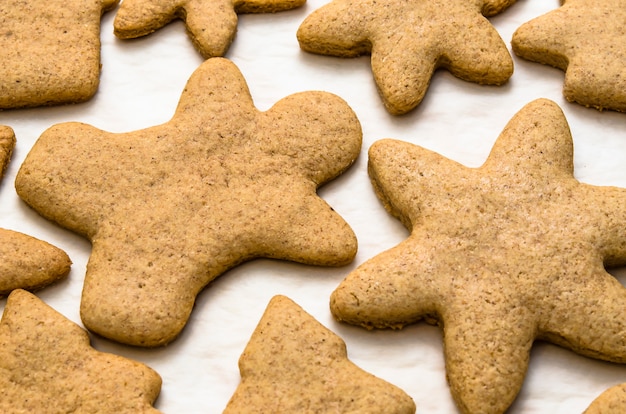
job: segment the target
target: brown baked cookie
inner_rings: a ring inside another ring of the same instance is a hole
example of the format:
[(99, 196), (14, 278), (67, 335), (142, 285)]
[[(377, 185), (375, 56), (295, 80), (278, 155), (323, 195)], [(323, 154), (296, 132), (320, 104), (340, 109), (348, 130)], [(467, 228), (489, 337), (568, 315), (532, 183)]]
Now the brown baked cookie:
[(593, 401), (583, 414), (623, 414), (626, 410), (626, 383), (621, 383), (623, 384), (616, 385), (610, 388), (605, 391)]
[(18, 232), (0, 228), (0, 297), (9, 294), (12, 290), (20, 288), (32, 291), (46, 286), (66, 277), (69, 273), (72, 262), (64, 251), (48, 243), (28, 235)]
[(91, 347), (88, 333), (25, 290), (16, 290), (9, 296), (0, 325), (0, 413), (109, 413), (113, 414), (160, 413), (151, 406), (160, 392), (161, 378), (156, 372), (142, 364), (116, 355), (100, 352)]
[[(18, 288), (33, 290), (43, 287), (65, 277), (69, 273), (71, 262), (66, 253), (60, 249), (45, 242), (24, 234), (10, 230), (0, 229), (0, 298)], [(14, 132), (10, 127), (0, 125), (0, 178), (1, 178), (9, 162), (16, 140)]]
[(3, 0), (0, 6), (0, 85), (0, 109), (41, 106), (82, 102), (92, 97), (96, 92), (99, 84), (100, 68), (100, 20), (103, 13), (113, 8), (120, 0), (51, 0), (41, 1)]
[(237, 29), (238, 14), (247, 13), (273, 13), (293, 9), (303, 5), (306, 0), (240, 0), (236, 1), (228, 0), (209, 1), (203, 0), (124, 0), (117, 13), (114, 22), (114, 34), (121, 39), (131, 39), (147, 35), (159, 29), (175, 19), (182, 19), (185, 23), (187, 32), (196, 48), (204, 58), (224, 56), (234, 39)]
[(410, 111), (421, 103), (436, 69), (444, 68), (461, 79), (482, 84), (500, 85), (506, 82), (513, 73), (513, 63), (505, 43), (485, 16), (499, 14), (516, 0), (482, 0), (469, 2), (465, 0), (438, 0), (407, 2), (403, 0), (333, 0), (308, 16), (298, 29), (297, 36), (301, 48), (308, 52), (343, 57), (353, 57), (371, 53), (371, 65), (375, 81), (385, 106), (390, 113), (399, 115)]
[(224, 414), (265, 413), (334, 413), (411, 414), (416, 412), (415, 403), (404, 391), (358, 367), (348, 359), (344, 341), (317, 321), (287, 297), (275, 296), (270, 302), (239, 361), (241, 382), (225, 409)]
[(94, 247), (88, 263), (80, 313), (87, 328), (119, 342), (143, 346), (163, 345), (176, 337), (188, 320), (196, 296), (207, 284), (233, 266), (259, 256), (319, 265), (339, 266), (350, 263), (357, 252), (357, 240), (349, 225), (315, 192), (318, 187), (349, 168), (360, 153), (362, 134), (360, 124), (352, 109), (339, 97), (325, 92), (304, 92), (285, 97), (264, 113), (256, 110), (244, 79), (235, 64), (221, 57), (206, 60), (189, 79), (173, 118), (165, 124), (127, 133), (109, 133), (81, 123), (65, 123), (52, 127), (39, 138), (19, 170), (15, 185), (19, 196), (42, 215), (90, 239)]
[(517, 29), (512, 38), (512, 47), (515, 54), (525, 59), (556, 67), (565, 71), (563, 94), (568, 101), (575, 102), (588, 107), (626, 112), (626, 0), (562, 0), (562, 6), (544, 15), (527, 22)]
[(563, 346), (583, 355), (621, 363), (626, 362), (626, 290), (603, 266), (626, 265), (626, 189), (582, 184), (573, 177), (573, 146), (568, 124), (560, 108), (553, 102), (542, 99), (530, 103), (518, 112), (503, 130), (485, 163), (480, 168), (469, 168), (413, 144), (392, 140), (382, 140), (372, 145), (369, 151), (369, 172), (375, 190), (387, 209), (411, 230), (410, 236), (397, 246), (365, 262), (347, 276), (331, 296), (331, 311), (338, 320), (371, 328), (398, 328), (423, 320), (441, 325), (443, 332), (447, 376), (452, 394), (463, 413), (501, 413), (507, 410), (522, 386), (534, 340), (540, 339)]
[(12, 153), (16, 143), (16, 138), (13, 129), (7, 126), (0, 125), (0, 179), (2, 178), (6, 169), (11, 158)]

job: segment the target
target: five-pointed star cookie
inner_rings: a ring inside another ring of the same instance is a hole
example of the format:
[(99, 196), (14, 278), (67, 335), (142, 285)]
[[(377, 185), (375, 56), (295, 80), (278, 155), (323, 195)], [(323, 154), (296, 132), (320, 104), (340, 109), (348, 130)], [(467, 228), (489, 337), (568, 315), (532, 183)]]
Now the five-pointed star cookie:
[(317, 321), (289, 298), (280, 295), (272, 298), (239, 361), (241, 382), (228, 404), (223, 414), (264, 413), (342, 413), (413, 414), (416, 408), (413, 400), (401, 389), (361, 369), (348, 359), (344, 341)]
[(447, 374), (452, 394), (463, 412), (503, 413), (517, 395), (525, 376), (534, 339), (547, 340), (587, 356), (626, 363), (626, 289), (603, 267), (626, 264), (626, 189), (582, 184), (573, 177), (573, 146), (567, 121), (557, 104), (547, 100), (537, 100), (529, 104), (513, 117), (501, 134), (485, 163), (480, 168), (468, 168), (418, 146), (394, 140), (380, 140), (369, 149), (369, 172), (374, 186), (385, 207), (412, 231), (407, 240), (366, 262), (350, 274), (332, 294), (331, 309), (337, 319), (368, 327), (401, 327), (422, 319), (442, 324)]
[(527, 22), (517, 29), (512, 38), (513, 51), (519, 56), (528, 60), (550, 65), (565, 71), (563, 94), (568, 101), (575, 102), (585, 106), (626, 112), (626, 0), (564, 0), (562, 6), (544, 15)]
[(161, 378), (156, 372), (142, 364), (116, 355), (99, 352), (91, 347), (88, 334), (76, 324), (64, 317), (33, 295), (23, 290), (16, 290), (9, 295), (0, 326), (0, 413), (109, 413), (113, 414), (160, 413), (151, 406), (160, 392)]
[[(36, 238), (17, 232), (0, 228), (0, 297), (5, 295), (18, 288), (33, 290), (48, 285), (64, 277), (69, 273), (71, 262), (66, 253), (60, 249)], [(16, 141), (13, 129), (7, 126), (0, 125), (0, 179), (1, 179), (11, 157)]]
[(124, 0), (117, 13), (114, 22), (114, 34), (121, 39), (130, 39), (147, 35), (161, 28), (173, 20), (178, 18), (184, 20), (189, 35), (194, 45), (204, 58), (220, 57), (225, 55), (235, 36), (237, 29), (237, 14), (248, 13), (267, 13), (285, 11), (302, 6), (306, 0), (153, 0)]
[(187, 322), (197, 294), (211, 281), (238, 263), (257, 257), (266, 257), (319, 265), (345, 265), (353, 260), (357, 247), (356, 237), (347, 223), (317, 195), (316, 189), (351, 166), (360, 152), (362, 134), (360, 124), (351, 108), (340, 97), (324, 92), (303, 92), (285, 97), (264, 113), (256, 110), (243, 76), (234, 64), (220, 57), (206, 60), (189, 79), (173, 118), (165, 124), (127, 133), (110, 133), (77, 122), (57, 125), (41, 135), (19, 170), (15, 184), (19, 195), (42, 215), (89, 238), (93, 243), (81, 303), (81, 315), (87, 328), (109, 338), (134, 345), (157, 346), (172, 340)]
[(507, 81), (513, 72), (513, 63), (506, 46), (495, 29), (485, 17), (499, 13), (516, 0), (482, 0), (470, 2), (463, 0), (333, 0), (307, 17), (298, 29), (297, 36), (302, 50), (314, 53), (344, 57), (352, 57), (371, 53), (371, 63), (374, 79), (387, 109), (391, 114), (403, 114), (415, 108), (422, 101), (435, 70), (443, 67), (459, 78), (482, 84), (501, 84)]

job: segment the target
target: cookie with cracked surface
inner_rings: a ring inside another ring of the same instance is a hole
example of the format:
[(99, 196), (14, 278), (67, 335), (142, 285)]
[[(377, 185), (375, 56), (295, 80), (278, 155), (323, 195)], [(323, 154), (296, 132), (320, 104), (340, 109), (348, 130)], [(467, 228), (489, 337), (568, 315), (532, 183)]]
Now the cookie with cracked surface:
[(537, 339), (548, 341), (590, 357), (621, 363), (626, 363), (626, 314), (626, 289), (604, 267), (626, 265), (626, 188), (587, 185), (576, 180), (573, 173), (573, 146), (569, 126), (560, 108), (552, 101), (541, 99), (529, 103), (512, 118), (500, 135), (485, 163), (477, 168), (469, 168), (418, 146), (397, 140), (381, 140), (371, 146), (369, 152), (369, 172), (375, 191), (389, 212), (400, 219), (411, 232), (405, 241), (365, 262), (347, 276), (331, 295), (331, 312), (339, 320), (369, 328), (398, 328), (423, 320), (442, 325), (447, 376), (452, 394), (462, 412), (503, 413), (517, 396), (525, 377), (533, 342)]

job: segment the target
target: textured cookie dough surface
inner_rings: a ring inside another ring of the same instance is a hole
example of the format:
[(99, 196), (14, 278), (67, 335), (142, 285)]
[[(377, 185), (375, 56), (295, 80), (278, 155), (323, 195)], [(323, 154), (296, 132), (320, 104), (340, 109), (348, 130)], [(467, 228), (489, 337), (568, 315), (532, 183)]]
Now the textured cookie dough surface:
[(623, 384), (616, 385), (608, 389), (595, 399), (584, 412), (583, 414), (621, 414), (626, 412), (626, 383), (621, 383)]
[(241, 382), (228, 404), (223, 414), (266, 413), (337, 413), (414, 414), (416, 409), (414, 402), (405, 392), (393, 385), (359, 368), (348, 359), (344, 341), (317, 321), (289, 298), (280, 295), (272, 298), (239, 361)]
[(554, 102), (541, 99), (528, 104), (511, 119), (497, 140), (486, 162), (478, 168), (469, 168), (416, 145), (396, 140), (381, 140), (371, 146), (369, 152), (369, 173), (376, 192), (388, 210), (412, 231), (405, 241), (365, 262), (347, 276), (331, 296), (331, 309), (336, 319), (370, 328), (399, 328), (423, 319), (442, 325), (447, 376), (452, 395), (463, 413), (504, 413), (520, 391), (527, 369), (532, 345), (536, 338), (549, 341), (586, 356), (622, 363), (626, 361), (626, 290), (603, 266), (622, 265), (626, 262), (626, 189), (582, 184), (573, 177), (573, 146), (568, 124), (561, 110)]
[(264, 113), (255, 108), (243, 76), (234, 64), (221, 57), (206, 60), (189, 79), (173, 118), (165, 124), (127, 133), (109, 133), (81, 123), (58, 124), (43, 133), (21, 166), (15, 183), (18, 194), (40, 214), (92, 240), (93, 249), (89, 259), (81, 304), (81, 316), (86, 326), (99, 334), (124, 343), (145, 346), (163, 345), (175, 338), (188, 320), (197, 294), (212, 280), (240, 262), (261, 256), (316, 265), (340, 266), (352, 262), (358, 245), (351, 227), (315, 192), (319, 186), (347, 170), (360, 154), (362, 134), (360, 124), (351, 108), (341, 98), (325, 92), (303, 92), (285, 97)]
[[(19, 232), (4, 229), (0, 228), (0, 298), (15, 289), (20, 288), (31, 290), (43, 287), (64, 277), (70, 272), (71, 260), (64, 251), (45, 242)], [(16, 141), (13, 129), (7, 126), (0, 125), (0, 180), (10, 160)]]
[(0, 179), (2, 178), (5, 172), (12, 155), (16, 142), (15, 134), (12, 128), (4, 125), (0, 125)]
[(32, 291), (44, 287), (65, 277), (70, 273), (71, 261), (67, 254), (62, 250), (48, 243), (28, 235), (18, 232), (0, 228), (0, 297), (7, 295), (13, 290), (20, 288)]
[(98, 89), (100, 73), (100, 20), (103, 13), (117, 5), (118, 0), (49, 0), (45, 1), (3, 0), (0, 4), (0, 83), (0, 109), (6, 109), (82, 102), (92, 97)]
[(151, 406), (160, 392), (161, 378), (156, 372), (142, 364), (116, 355), (99, 352), (91, 347), (87, 332), (26, 291), (16, 290), (9, 296), (0, 324), (0, 413), (34, 413), (49, 414), (74, 413), (78, 414), (109, 413), (113, 414), (160, 413)]
[(155, 0), (124, 0), (121, 5), (115, 17), (114, 26), (114, 34), (121, 39), (131, 39), (147, 35), (159, 29), (175, 19), (182, 19), (185, 23), (188, 34), (197, 50), (206, 58), (224, 56), (235, 37), (237, 29), (238, 14), (245, 13), (265, 13), (278, 12), (292, 9), (302, 6), (307, 0)]
[(499, 14), (516, 0), (440, 0), (418, 1), (394, 0), (334, 0), (315, 11), (304, 20), (297, 32), (297, 37), (302, 49), (313, 53), (343, 57), (353, 57), (371, 53), (371, 65), (374, 78), (384, 104), (391, 114), (403, 114), (413, 109), (421, 103), (436, 69), (444, 68), (461, 79), (482, 84), (501, 85), (509, 79), (513, 72), (513, 62), (505, 44), (498, 33), (485, 16)]
[(563, 94), (568, 101), (575, 102), (588, 107), (626, 112), (626, 0), (565, 0), (561, 7), (527, 22), (517, 29), (512, 38), (512, 47), (515, 54), (528, 60), (553, 66), (565, 71)]

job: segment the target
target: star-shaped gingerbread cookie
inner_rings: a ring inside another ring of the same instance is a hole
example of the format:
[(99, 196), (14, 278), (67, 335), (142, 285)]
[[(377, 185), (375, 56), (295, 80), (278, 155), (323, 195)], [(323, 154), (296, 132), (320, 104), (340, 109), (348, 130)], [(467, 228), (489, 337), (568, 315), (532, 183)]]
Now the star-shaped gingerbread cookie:
[(161, 378), (156, 372), (142, 364), (116, 355), (99, 352), (91, 347), (88, 333), (25, 290), (15, 290), (8, 298), (0, 326), (0, 413), (109, 413), (114, 414), (159, 413), (152, 405), (160, 392)]
[[(43, 241), (19, 232), (0, 228), (0, 297), (7, 295), (13, 290), (19, 288), (33, 290), (43, 287), (67, 276), (70, 270), (71, 260), (64, 251)], [(7, 126), (0, 125), (0, 180), (10, 160), (16, 141), (13, 129)]]
[(408, 2), (403, 0), (333, 0), (308, 16), (298, 29), (297, 36), (302, 49), (313, 53), (343, 57), (353, 57), (371, 53), (371, 65), (374, 78), (384, 104), (391, 114), (404, 114), (419, 105), (425, 94), (436, 69), (444, 68), (461, 79), (482, 84), (500, 85), (506, 82), (513, 73), (513, 62), (504, 42), (485, 16), (499, 14), (516, 0), (484, 0), (469, 2), (465, 0), (433, 0)]
[(271, 300), (239, 361), (241, 382), (225, 409), (224, 414), (263, 413), (331, 413), (414, 414), (416, 409), (413, 400), (401, 389), (361, 369), (348, 359), (346, 346), (343, 340), (322, 325), (289, 298), (278, 295)]
[(303, 92), (285, 97), (264, 113), (256, 110), (243, 76), (234, 64), (220, 57), (206, 60), (189, 79), (173, 118), (165, 124), (127, 133), (110, 133), (77, 122), (57, 125), (41, 135), (19, 170), (16, 182), (17, 193), (39, 213), (67, 228), (87, 236), (94, 246), (89, 260), (80, 311), (85, 325), (99, 334), (124, 343), (145, 346), (163, 345), (177, 336), (188, 319), (197, 294), (212, 280), (240, 262), (261, 256), (318, 265), (345, 265), (353, 260), (357, 247), (356, 237), (347, 223), (315, 193), (317, 188), (350, 167), (360, 153), (362, 134), (357, 116), (341, 98), (325, 92)]
[(161, 28), (175, 19), (182, 19), (185, 23), (187, 32), (196, 48), (204, 58), (220, 57), (225, 55), (236, 35), (238, 19), (236, 15), (244, 13), (271, 13), (289, 10), (302, 6), (306, 0), (243, 0), (239, 1), (229, 0), (124, 0), (115, 16), (114, 25), (114, 32), (117, 37), (123, 39), (131, 39), (147, 35)]
[(516, 114), (501, 133), (485, 163), (480, 168), (469, 168), (415, 145), (395, 140), (382, 140), (371, 146), (369, 153), (369, 173), (375, 189), (386, 208), (410, 229), (410, 236), (397, 246), (365, 262), (347, 276), (331, 296), (331, 309), (337, 319), (366, 327), (397, 328), (422, 320), (440, 324), (443, 329), (446, 369), (451, 391), (461, 410), (467, 413), (503, 413), (516, 396), (524, 380), (533, 341), (537, 339), (549, 341), (590, 357), (626, 363), (626, 289), (603, 267), (626, 264), (626, 189), (583, 184), (573, 177), (573, 146), (569, 127), (561, 110), (554, 102), (542, 99), (530, 103)]
[(564, 0), (562, 6), (544, 15), (527, 22), (517, 29), (512, 38), (512, 47), (515, 54), (525, 59), (553, 66), (565, 71), (563, 94), (568, 101), (575, 102), (585, 106), (626, 112), (626, 0)]

